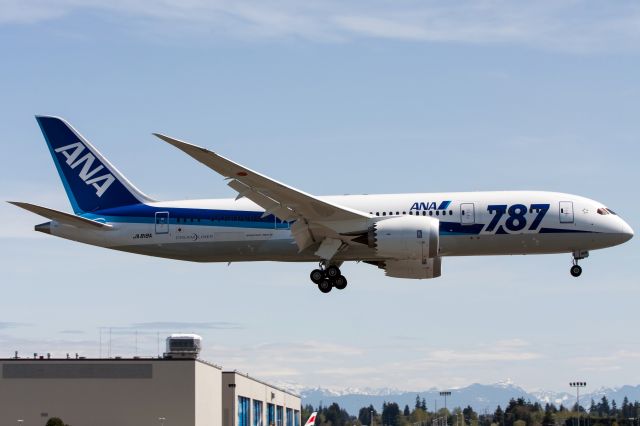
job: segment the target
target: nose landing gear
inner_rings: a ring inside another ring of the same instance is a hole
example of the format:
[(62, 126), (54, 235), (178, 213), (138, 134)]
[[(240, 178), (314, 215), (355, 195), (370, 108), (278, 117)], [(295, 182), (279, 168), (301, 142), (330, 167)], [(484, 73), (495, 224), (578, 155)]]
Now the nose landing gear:
[(334, 287), (339, 290), (345, 289), (347, 285), (347, 279), (342, 275), (338, 266), (334, 265), (326, 266), (326, 262), (320, 262), (319, 269), (314, 269), (310, 274), (311, 281), (318, 286), (319, 290), (324, 293), (329, 293)]
[(579, 277), (582, 273), (582, 268), (578, 265), (578, 261), (586, 258), (590, 255), (588, 251), (582, 251), (578, 250), (573, 252), (573, 264), (570, 269), (570, 274), (574, 277)]

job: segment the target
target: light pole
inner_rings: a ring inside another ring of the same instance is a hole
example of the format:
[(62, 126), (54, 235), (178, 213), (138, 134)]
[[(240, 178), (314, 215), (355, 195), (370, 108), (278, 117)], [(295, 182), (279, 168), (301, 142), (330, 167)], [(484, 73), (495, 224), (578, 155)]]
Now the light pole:
[(160, 422), (161, 426), (164, 426), (164, 423), (166, 419), (165, 417), (158, 417), (158, 421)]
[(22, 426), (22, 425), (24, 421), (23, 419), (17, 419), (17, 421), (18, 425)]
[(448, 426), (448, 421), (447, 402), (447, 396), (450, 396), (452, 392), (448, 391), (441, 391), (439, 392), (440, 396), (444, 396), (444, 400), (445, 416), (445, 426)]
[(370, 413), (370, 426), (373, 426), (373, 410), (371, 410)]
[(576, 398), (576, 403), (578, 414), (578, 426), (580, 426), (580, 411), (579, 396), (579, 392), (580, 388), (585, 387), (586, 387), (586, 382), (570, 382), (569, 384), (571, 388), (572, 387), (576, 388), (577, 397)]

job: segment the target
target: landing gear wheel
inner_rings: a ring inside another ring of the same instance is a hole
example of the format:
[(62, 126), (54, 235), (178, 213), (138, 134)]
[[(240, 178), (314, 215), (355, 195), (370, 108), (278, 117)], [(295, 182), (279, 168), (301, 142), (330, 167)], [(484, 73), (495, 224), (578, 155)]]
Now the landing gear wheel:
[(340, 275), (338, 277), (334, 279), (333, 285), (336, 289), (341, 290), (345, 289), (347, 285), (347, 280), (344, 276)]
[(328, 267), (327, 267), (325, 271), (326, 275), (330, 280), (335, 279), (339, 276), (341, 275), (340, 270), (337, 266), (333, 265), (332, 265)]
[(325, 275), (323, 271), (319, 269), (314, 269), (310, 274), (310, 278), (312, 282), (318, 285), (323, 281), (325, 280)]
[(329, 293), (332, 289), (333, 287), (331, 283), (327, 280), (323, 280), (322, 282), (318, 284), (318, 286), (319, 290), (323, 293)]
[(580, 276), (582, 272), (582, 269), (578, 264), (574, 265), (570, 268), (570, 272), (573, 277), (578, 277)]

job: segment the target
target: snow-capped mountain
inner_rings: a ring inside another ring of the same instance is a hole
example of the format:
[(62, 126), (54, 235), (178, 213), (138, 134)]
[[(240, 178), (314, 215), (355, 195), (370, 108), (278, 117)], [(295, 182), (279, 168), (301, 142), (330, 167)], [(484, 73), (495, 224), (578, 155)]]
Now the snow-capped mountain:
[(536, 390), (530, 392), (536, 399), (536, 400), (542, 404), (550, 403), (558, 406), (562, 404), (566, 407), (571, 407), (575, 400), (575, 395), (572, 395), (566, 392), (560, 392), (544, 390)]
[[(351, 414), (356, 416), (360, 408), (372, 405), (379, 411), (382, 406), (383, 402), (397, 402), (402, 409), (406, 404), (412, 409), (418, 396), (425, 399), (428, 410), (432, 411), (436, 408), (442, 408), (444, 404), (443, 399), (439, 394), (439, 390), (434, 388), (422, 391), (404, 391), (388, 388), (375, 389), (369, 388), (361, 388), (330, 389), (317, 387), (311, 388), (281, 383), (279, 386), (302, 396), (304, 404), (310, 404), (316, 407), (320, 405), (327, 406), (335, 402)], [(557, 392), (545, 390), (527, 391), (507, 380), (498, 383), (489, 385), (475, 384), (465, 387), (451, 390), (451, 395), (447, 399), (447, 408), (471, 406), (479, 413), (492, 413), (499, 404), (504, 408), (512, 398), (523, 398), (532, 402), (538, 402), (543, 405), (549, 403), (558, 406), (562, 404), (566, 407), (572, 407), (575, 403), (575, 395), (568, 392)], [(631, 401), (640, 400), (640, 385), (634, 386), (626, 385), (619, 388), (601, 388), (591, 392), (580, 395), (580, 402), (582, 406), (588, 409), (592, 397), (597, 403), (604, 395), (610, 400), (615, 399), (619, 408), (625, 395)]]

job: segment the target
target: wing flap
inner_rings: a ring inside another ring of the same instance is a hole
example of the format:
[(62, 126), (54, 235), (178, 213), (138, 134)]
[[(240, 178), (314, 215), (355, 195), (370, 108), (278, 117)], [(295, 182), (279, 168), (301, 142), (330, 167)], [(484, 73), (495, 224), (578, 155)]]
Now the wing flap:
[(8, 201), (9, 203), (46, 218), (65, 224), (81, 228), (94, 229), (101, 229), (105, 230), (113, 228), (112, 226), (104, 223), (102, 223), (89, 219), (63, 212), (29, 203)]
[(241, 182), (233, 178), (227, 185), (239, 193), (237, 196), (247, 198), (264, 208), (265, 210), (263, 217), (273, 214), (280, 219), (286, 221), (294, 220), (298, 217), (293, 210), (283, 205), (261, 192), (256, 188), (252, 188)]

